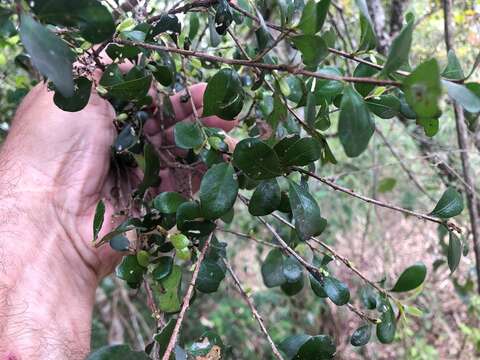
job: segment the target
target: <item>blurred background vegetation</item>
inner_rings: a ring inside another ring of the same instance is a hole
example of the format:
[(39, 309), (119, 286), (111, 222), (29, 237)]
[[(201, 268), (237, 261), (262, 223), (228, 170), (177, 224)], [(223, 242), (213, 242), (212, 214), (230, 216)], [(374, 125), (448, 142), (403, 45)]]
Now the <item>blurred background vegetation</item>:
[[(227, 243), (228, 257), (244, 286), (252, 296), (275, 341), (297, 332), (331, 334), (337, 339), (339, 359), (472, 359), (480, 356), (480, 298), (474, 291), (475, 276), (473, 251), (468, 254), (452, 277), (444, 261), (445, 239), (434, 225), (382, 209), (378, 209), (314, 183), (311, 187), (329, 224), (322, 238), (350, 260), (372, 280), (395, 279), (403, 269), (417, 261), (423, 261), (428, 267), (428, 277), (422, 290), (405, 301), (421, 309), (422, 313), (399, 324), (396, 341), (387, 347), (374, 341), (359, 350), (349, 345), (349, 336), (359, 325), (358, 319), (342, 307), (336, 307), (305, 289), (299, 295), (289, 298), (278, 289), (266, 289), (259, 270), (262, 262), (270, 248), (254, 240), (271, 241), (271, 236), (252, 219), (243, 205), (237, 204), (233, 223), (220, 225), (226, 230), (218, 233), (219, 239)], [(443, 106), (445, 110), (440, 120), (440, 132), (432, 139), (426, 138), (414, 123), (377, 118), (376, 125), (380, 131), (376, 132), (368, 150), (358, 158), (350, 159), (345, 156), (335, 133), (336, 114), (331, 115), (330, 145), (338, 161), (338, 165), (327, 165), (320, 169), (322, 176), (335, 179), (338, 183), (367, 195), (422, 212), (429, 212), (444, 190), (446, 183), (462, 184), (461, 169), (452, 106)], [(271, 359), (271, 351), (242, 297), (236, 289), (228, 275), (217, 294), (198, 294), (188, 314), (181, 339), (187, 344), (198, 338), (208, 329), (219, 333), (232, 359)], [(123, 282), (111, 276), (105, 279), (98, 291), (92, 337), (93, 349), (107, 344), (128, 343), (134, 348), (143, 348), (149, 341), (155, 325), (145, 301), (146, 295), (126, 288)], [(398, 31), (405, 13), (410, 10), (417, 18), (410, 61), (413, 66), (432, 57), (437, 58), (443, 67), (446, 62), (442, 7), (440, 1), (426, 0), (367, 1), (383, 45), (387, 48), (393, 35)], [(18, 103), (36, 81), (22, 54), (12, 23), (6, 21), (0, 11), (0, 138), (5, 136)], [(480, 2), (476, 0), (456, 0), (453, 5), (454, 41), (457, 55), (465, 72), (472, 68), (480, 47)], [(335, 0), (327, 24), (336, 35), (336, 46), (348, 51), (359, 36), (358, 11), (353, 0)], [(469, 151), (475, 180), (480, 172), (480, 134), (476, 121), (473, 116), (469, 121), (470, 138)], [(334, 262), (332, 268), (336, 276), (346, 282), (354, 294), (363, 285), (341, 266)], [(267, 20), (274, 22), (278, 15), (277, 0), (256, 1)], [(198, 47), (206, 51), (235, 52), (235, 46), (228, 36), (223, 38), (222, 50), (209, 48), (209, 38), (205, 36)], [(247, 24), (234, 28), (242, 38), (254, 36), (251, 25)], [(355, 66), (333, 57), (332, 62), (351, 75)], [(174, 1), (151, 1), (151, 6), (169, 9)], [(464, 227), (468, 227), (467, 211), (457, 221)], [(127, 8), (117, 8), (117, 1), (103, 2), (124, 12)], [(265, 93), (264, 104), (271, 107), (271, 97)], [(261, 124), (263, 114), (259, 110), (254, 120)], [(236, 132), (246, 134), (247, 127), (240, 125)], [(181, 22), (188, 27), (190, 18), (184, 17)], [(189, 71), (196, 72), (195, 64), (189, 64)], [(478, 70), (472, 80), (479, 81)]]

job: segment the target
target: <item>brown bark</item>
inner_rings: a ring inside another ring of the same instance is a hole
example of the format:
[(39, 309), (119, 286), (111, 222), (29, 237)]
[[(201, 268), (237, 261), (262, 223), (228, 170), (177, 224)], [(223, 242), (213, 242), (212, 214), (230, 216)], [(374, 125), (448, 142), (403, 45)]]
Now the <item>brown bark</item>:
[(367, 5), (370, 16), (372, 19), (378, 42), (377, 50), (382, 54), (386, 54), (387, 52), (390, 41), (390, 36), (385, 25), (386, 25), (386, 20), (384, 8), (380, 0), (367, 0)]

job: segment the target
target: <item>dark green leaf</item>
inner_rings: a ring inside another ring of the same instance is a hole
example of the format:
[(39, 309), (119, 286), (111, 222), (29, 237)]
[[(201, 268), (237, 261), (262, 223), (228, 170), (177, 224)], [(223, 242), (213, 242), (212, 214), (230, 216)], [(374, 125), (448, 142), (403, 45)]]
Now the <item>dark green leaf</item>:
[(234, 173), (234, 169), (231, 164), (224, 163), (213, 165), (206, 173), (203, 177), (201, 182), (199, 194), (202, 213), (205, 219), (216, 219), (220, 217), (230, 210), (235, 202), (238, 191), (238, 182)]
[(382, 96), (371, 98), (366, 101), (369, 109), (376, 115), (381, 118), (386, 119), (390, 119), (398, 115), (400, 111), (401, 104), (398, 98), (392, 95), (380, 95)]
[(423, 263), (419, 262), (411, 266), (404, 270), (393, 287), (390, 291), (395, 292), (404, 292), (409, 291), (415, 289), (421, 285), (424, 281), (426, 277), (427, 271), (426, 267)]
[(297, 294), (303, 289), (304, 283), (304, 279), (303, 272), (300, 277), (297, 281), (293, 282), (286, 282), (281, 285), (281, 290), (288, 296), (293, 296)]
[(336, 351), (336, 347), (335, 343), (331, 337), (326, 335), (318, 335), (312, 337), (305, 342), (299, 349), (294, 359), (297, 360), (319, 360), (332, 359), (334, 356)]
[(325, 292), (325, 291), (321, 283), (314, 277), (310, 274), (309, 279), (310, 277), (310, 282), (311, 288), (315, 295), (321, 298), (327, 298), (328, 296)]
[(365, 0), (356, 0), (356, 3), (360, 11), (360, 26), (361, 36), (358, 51), (363, 51), (361, 50), (367, 51), (373, 49), (377, 46), (377, 41), (372, 20), (371, 19)]
[(447, 255), (448, 265), (452, 273), (455, 271), (458, 266), (459, 265), (462, 254), (462, 250), (463, 246), (461, 241), (458, 236), (451, 231), (449, 233), (449, 242), (448, 246)]
[[(138, 67), (134, 67), (120, 80), (118, 77), (118, 73), (109, 72), (107, 68), (100, 81), (100, 85), (104, 86), (108, 91), (109, 95), (120, 100), (130, 101), (143, 99), (147, 94), (151, 83), (152, 77), (149, 75), (145, 75)], [(103, 79), (114, 77), (114, 83), (110, 84)]]
[(325, 224), (321, 217), (319, 208), (317, 203), (310, 193), (304, 188), (289, 180), (289, 198), (295, 224), (295, 228), (298, 235), (302, 240), (306, 240), (313, 236), (320, 234), (324, 230)]
[(161, 33), (166, 32), (177, 34), (181, 32), (181, 25), (176, 15), (163, 13), (162, 15), (161, 13), (159, 20), (156, 22), (154, 27), (152, 31), (152, 35), (155, 36)]
[[(321, 96), (334, 97), (341, 93), (344, 87), (343, 82), (335, 80), (330, 80), (316, 79), (315, 91), (316, 97)], [(340, 77), (343, 75), (339, 68), (331, 66), (325, 66), (320, 69), (317, 72), (322, 75), (331, 76), (335, 76)]]
[(279, 345), (279, 349), (284, 352), (288, 360), (294, 359), (302, 345), (306, 343), (309, 339), (313, 338), (309, 335), (299, 334), (297, 335), (290, 336), (283, 340)]
[(283, 266), (283, 272), (287, 282), (296, 282), (300, 280), (303, 276), (303, 269), (300, 263), (293, 257), (289, 256), (284, 259)]
[(218, 263), (209, 259), (205, 259), (201, 264), (197, 280), (196, 287), (200, 292), (207, 293), (212, 293), (217, 291), (219, 286), (221, 282), (225, 276), (225, 269), (221, 267)]
[(126, 281), (127, 283), (138, 284), (143, 280), (144, 272), (145, 274), (146, 269), (139, 264), (135, 255), (128, 255), (122, 258), (122, 262), (117, 266), (116, 271), (116, 276), (121, 279)]
[(74, 87), (72, 71), (73, 54), (66, 44), (56, 35), (38, 23), (29, 15), (23, 14), (21, 18), (20, 34), (22, 42), (27, 52), (30, 54), (32, 63), (39, 71), (43, 75), (53, 82), (56, 88), (65, 97), (71, 97), (74, 93)]
[(281, 251), (278, 249), (272, 249), (267, 256), (265, 260), (262, 264), (261, 269), (262, 276), (265, 286), (270, 288), (280, 286), (286, 282), (286, 278), (283, 269), (284, 258)]
[(76, 112), (81, 110), (88, 104), (91, 92), (92, 82), (85, 77), (81, 77), (74, 80), (74, 93), (72, 96), (68, 97), (63, 96), (61, 92), (55, 92), (54, 99), (54, 103), (61, 109), (65, 111), (72, 112)]
[(102, 199), (97, 204), (94, 217), (93, 228), (93, 239), (96, 240), (98, 236), (98, 234), (102, 227), (104, 221), (105, 209), (105, 205)]
[(232, 120), (239, 114), (242, 109), (244, 100), (244, 94), (240, 78), (234, 70), (229, 68), (223, 68), (216, 73), (208, 82), (203, 98), (204, 109), (203, 110), (203, 116), (207, 116), (216, 115), (226, 120)]
[(162, 213), (167, 214), (172, 214), (176, 213), (178, 207), (183, 203), (187, 201), (181, 194), (174, 192), (164, 192), (155, 197), (153, 201), (153, 206)]
[(350, 293), (348, 288), (345, 283), (342, 282), (335, 278), (329, 276), (325, 276), (323, 280), (323, 288), (325, 292), (331, 301), (338, 306), (345, 305), (350, 299)]
[(123, 252), (124, 251), (128, 251), (130, 243), (127, 237), (121, 234), (118, 234), (111, 238), (109, 242), (111, 248), (117, 251)]
[(338, 127), (338, 134), (341, 142), (348, 157), (357, 157), (366, 149), (375, 129), (374, 123), (367, 106), (361, 96), (350, 86), (345, 88), (341, 103)]
[[(290, 141), (280, 148), (279, 146), (275, 146), (275, 150), (284, 166), (304, 166), (309, 164), (319, 159), (321, 155), (322, 148), (320, 143), (316, 139), (309, 137), (303, 138), (297, 138), (296, 141)], [(288, 138), (289, 140), (294, 138)]]
[(182, 204), (178, 207), (176, 217), (177, 225), (178, 229), (184, 233), (194, 237), (198, 237), (207, 235), (212, 232), (215, 228), (215, 223), (208, 221), (203, 218), (199, 204), (195, 202), (187, 202)]
[(194, 123), (187, 121), (183, 121), (176, 124), (174, 128), (174, 134), (175, 144), (180, 148), (185, 149), (189, 149), (196, 148), (200, 146), (204, 143), (205, 139), (204, 135), (201, 128), (199, 124), (195, 122)]
[(439, 116), (441, 112), (438, 103), (440, 97), (442, 92), (438, 63), (434, 58), (421, 64), (403, 81), (403, 89), (405, 93), (405, 98), (408, 104), (420, 118), (434, 118)]
[(384, 311), (380, 317), (381, 323), (377, 324), (376, 331), (377, 337), (380, 342), (384, 344), (388, 344), (393, 342), (395, 336), (396, 328), (396, 322), (395, 315), (392, 308), (390, 303), (388, 300), (384, 300), (385, 302), (383, 306), (385, 307)]
[(316, 68), (321, 61), (329, 54), (327, 46), (325, 42), (321, 37), (314, 35), (298, 35), (292, 38), (293, 43), (297, 49), (302, 53), (302, 59), (304, 64), (309, 67)]
[(355, 330), (350, 339), (350, 341), (351, 345), (356, 346), (362, 346), (366, 345), (369, 341), (371, 337), (371, 326), (367, 324), (360, 327)]
[(368, 286), (365, 286), (360, 289), (360, 297), (362, 302), (367, 309), (372, 310), (376, 308), (377, 306), (377, 297), (375, 293), (373, 292), (372, 288)]
[(189, 32), (188, 36), (190, 40), (193, 40), (197, 34), (200, 26), (200, 24), (198, 16), (196, 13), (190, 13), (189, 26)]
[(313, 0), (309, 0), (306, 5), (303, 11), (298, 27), (305, 34), (314, 34), (318, 33), (321, 29), (325, 21), (331, 1), (329, 0), (322, 0), (317, 3)]
[(450, 49), (448, 52), (447, 59), (448, 60), (447, 65), (442, 73), (442, 76), (447, 79), (458, 80), (463, 79), (465, 76), (461, 66), (457, 57), (454, 50)]
[(442, 196), (436, 205), (434, 209), (430, 214), (431, 215), (439, 218), (446, 219), (458, 215), (463, 211), (464, 207), (463, 198), (461, 194), (453, 187), (449, 187), (442, 195)]
[(139, 138), (137, 133), (134, 127), (130, 124), (126, 124), (124, 128), (120, 132), (114, 142), (113, 147), (117, 153), (121, 153), (125, 151), (130, 149), (139, 143)]
[(164, 354), (167, 349), (170, 340), (174, 330), (176, 323), (176, 319), (170, 319), (167, 324), (163, 327), (159, 333), (155, 334), (153, 338), (158, 344), (158, 353), (160, 354)]
[[(380, 70), (366, 64), (360, 63), (355, 69), (353, 75), (355, 77), (371, 77), (378, 73)], [(362, 83), (355, 83), (354, 86), (357, 91), (364, 97), (368, 95), (376, 86), (372, 84)], [(369, 57), (364, 60), (371, 60)]]
[(171, 86), (175, 82), (176, 70), (176, 66), (174, 61), (169, 53), (162, 51), (157, 51), (160, 57), (160, 61), (150, 63), (155, 69), (153, 71), (153, 75), (157, 81), (164, 86)]
[(193, 343), (187, 350), (189, 354), (198, 357), (202, 357), (206, 355), (211, 351), (214, 346), (218, 346), (222, 352), (225, 346), (222, 341), (220, 336), (215, 333), (211, 331), (207, 331), (201, 335), (199, 341)]
[(159, 180), (159, 175), (160, 165), (158, 156), (156, 151), (154, 147), (149, 143), (145, 143), (144, 149), (145, 169), (144, 176), (142, 182), (138, 187), (138, 194), (143, 195), (147, 189), (158, 184)]
[(256, 188), (249, 202), (248, 209), (251, 214), (255, 216), (262, 216), (267, 215), (271, 213), (276, 210), (279, 206), (281, 201), (281, 193), (280, 188), (276, 179), (261, 181)]
[(414, 16), (407, 17), (407, 23), (393, 40), (391, 45), (387, 59), (382, 71), (383, 74), (388, 75), (399, 69), (403, 64), (408, 63), (408, 59), (410, 51), (412, 40), (412, 35), (414, 27)]
[(448, 81), (441, 81), (446, 87), (449, 97), (458, 102), (465, 110), (469, 112), (474, 113), (480, 112), (480, 98), (475, 93), (470, 90), (464, 85)]
[(236, 146), (233, 155), (233, 159), (234, 165), (244, 172), (249, 177), (256, 180), (270, 179), (281, 175), (282, 171), (279, 158), (273, 149), (263, 141), (255, 138), (248, 138), (239, 142)]
[(125, 360), (148, 360), (149, 358), (145, 352), (141, 351), (138, 352), (132, 351), (128, 345), (114, 345), (112, 346), (104, 346), (89, 354), (88, 358), (85, 360), (116, 360), (120, 359)]

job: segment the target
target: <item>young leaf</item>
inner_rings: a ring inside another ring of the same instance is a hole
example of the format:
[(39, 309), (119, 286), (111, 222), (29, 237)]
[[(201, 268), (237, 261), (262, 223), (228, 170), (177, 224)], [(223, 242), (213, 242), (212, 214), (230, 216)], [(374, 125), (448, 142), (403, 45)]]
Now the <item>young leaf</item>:
[(423, 263), (419, 262), (411, 266), (404, 270), (393, 287), (390, 291), (395, 292), (404, 292), (409, 291), (415, 289), (421, 285), (424, 281), (426, 277), (427, 271), (426, 267)]
[(154, 208), (165, 214), (175, 214), (179, 206), (183, 203), (187, 201), (181, 194), (174, 192), (163, 192), (156, 196), (154, 200), (153, 199), (153, 204)]
[(255, 180), (261, 180), (274, 178), (281, 175), (282, 171), (279, 158), (273, 149), (263, 141), (255, 138), (248, 138), (239, 142), (236, 146), (233, 155), (233, 161), (234, 165), (244, 172), (246, 175)]
[(98, 234), (102, 227), (104, 221), (105, 209), (105, 205), (102, 199), (97, 204), (94, 217), (93, 228), (93, 239), (96, 240), (98, 236)]
[(20, 35), (23, 44), (27, 52), (30, 54), (32, 63), (38, 70), (43, 75), (53, 82), (56, 88), (65, 97), (71, 97), (74, 93), (74, 87), (72, 71), (73, 54), (64, 41), (56, 35), (38, 23), (28, 15), (22, 14), (21, 18)]
[(396, 330), (396, 320), (394, 312), (389, 301), (384, 299), (384, 304), (385, 310), (382, 314), (380, 318), (381, 322), (377, 324), (376, 331), (377, 337), (380, 342), (384, 344), (388, 344), (393, 342), (395, 336)]
[(309, 34), (312, 35), (318, 33), (321, 29), (325, 21), (331, 1), (329, 0), (322, 0), (317, 3), (313, 0), (309, 0), (305, 6), (299, 23), (297, 27), (305, 34)]
[(352, 346), (356, 346), (357, 347), (366, 345), (369, 341), (371, 337), (371, 325), (366, 324), (366, 325), (361, 326), (355, 330), (350, 339), (350, 342)]
[(321, 217), (319, 208), (317, 203), (310, 193), (304, 188), (289, 180), (289, 198), (295, 224), (295, 228), (298, 235), (302, 240), (306, 240), (313, 236), (320, 234), (324, 230), (325, 222)]
[(185, 149), (189, 149), (196, 148), (200, 146), (204, 143), (205, 138), (201, 128), (196, 122), (183, 121), (176, 124), (174, 128), (174, 134), (175, 144), (180, 148)]
[(72, 96), (68, 97), (63, 96), (62, 93), (56, 91), (54, 97), (54, 102), (61, 110), (71, 112), (76, 112), (82, 110), (88, 103), (90, 98), (92, 83), (91, 81), (84, 77), (81, 77), (74, 80), (74, 93)]
[(284, 258), (281, 251), (278, 249), (272, 249), (267, 256), (261, 267), (261, 271), (262, 277), (265, 285), (269, 288), (280, 286), (286, 282), (286, 278), (283, 270)]
[(348, 288), (345, 283), (342, 282), (335, 278), (329, 276), (325, 276), (324, 279), (323, 288), (328, 297), (332, 302), (338, 306), (346, 305), (350, 299), (350, 293)]
[(91, 353), (89, 355), (86, 360), (113, 360), (117, 359), (140, 360), (148, 360), (149, 356), (145, 352), (141, 351), (136, 352), (131, 350), (128, 345), (118, 345), (108, 346), (108, 345), (98, 349)]
[(442, 92), (438, 63), (435, 59), (432, 59), (423, 63), (416, 67), (414, 71), (409, 76), (404, 79), (402, 87), (405, 94), (405, 98), (407, 102), (419, 118), (434, 118), (439, 116), (441, 112), (438, 103), (440, 97)]
[(444, 80), (442, 82), (445, 86), (447, 90), (449, 97), (458, 102), (465, 110), (469, 112), (474, 113), (480, 112), (480, 98), (475, 93), (470, 90), (464, 85)]
[(173, 265), (172, 269), (169, 275), (160, 281), (163, 291), (157, 290), (156, 292), (158, 303), (159, 310), (169, 313), (173, 313), (177, 312), (180, 308), (181, 304), (181, 300), (179, 295), (181, 280), (182, 276), (181, 267), (177, 265)]
[(267, 215), (271, 213), (276, 210), (279, 206), (281, 201), (281, 193), (280, 188), (276, 179), (261, 181), (256, 188), (250, 200), (248, 207), (250, 214), (257, 216), (262, 216)]
[(460, 214), (464, 208), (463, 198), (461, 194), (453, 187), (449, 187), (443, 194), (433, 210), (430, 215), (443, 219), (447, 219)]
[(178, 233), (169, 237), (169, 239), (172, 244), (176, 250), (180, 250), (186, 248), (190, 243), (189, 239), (184, 235), (180, 233)]
[(203, 110), (203, 116), (207, 116), (216, 115), (225, 120), (233, 120), (239, 114), (242, 109), (244, 100), (244, 94), (240, 78), (235, 70), (228, 68), (223, 68), (216, 73), (208, 82), (203, 98), (204, 109)]
[(314, 35), (299, 35), (292, 38), (293, 43), (296, 48), (300, 51), (302, 55), (302, 59), (304, 64), (309, 67), (316, 68), (321, 61), (329, 54), (327, 46), (325, 42), (321, 37)]
[(449, 242), (448, 246), (447, 255), (448, 265), (451, 272), (452, 273), (455, 271), (458, 266), (459, 265), (462, 254), (462, 250), (463, 246), (461, 241), (457, 235), (452, 232), (449, 232)]
[(388, 75), (399, 69), (403, 64), (407, 63), (410, 51), (412, 40), (412, 36), (414, 25), (414, 17), (410, 15), (407, 19), (407, 23), (402, 29), (392, 42), (387, 59), (382, 71), (383, 74)]
[(217, 219), (229, 211), (232, 207), (236, 199), (238, 191), (238, 182), (234, 173), (234, 169), (231, 164), (224, 163), (214, 165), (206, 172), (202, 179), (199, 192), (200, 201), (202, 214), (205, 219)]
[(361, 96), (350, 86), (346, 87), (341, 101), (338, 128), (338, 133), (340, 141), (344, 148), (345, 152), (348, 157), (357, 157), (366, 149), (375, 129), (374, 123), (367, 106)]

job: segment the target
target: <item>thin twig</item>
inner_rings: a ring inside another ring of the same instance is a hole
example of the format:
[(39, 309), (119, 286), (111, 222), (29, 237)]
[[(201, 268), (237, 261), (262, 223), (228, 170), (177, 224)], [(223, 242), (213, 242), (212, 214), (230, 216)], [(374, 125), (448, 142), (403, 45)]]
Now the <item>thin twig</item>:
[(239, 291), (247, 303), (253, 315), (257, 321), (263, 333), (266, 337), (268, 341), (273, 353), (278, 360), (284, 360), (278, 349), (275, 344), (268, 332), (261, 316), (258, 312), (250, 296), (247, 294), (231, 266), (225, 259), (224, 262)]
[(214, 233), (212, 232), (207, 239), (199, 255), (192, 277), (190, 284), (184, 297), (181, 309), (171, 336), (166, 350), (163, 355), (162, 360), (169, 360), (170, 356), (174, 349), (176, 344), (179, 333), (181, 327), (186, 313), (190, 305), (190, 301), (193, 295), (194, 288), (197, 280), (200, 268), (210, 244)]
[(279, 245), (265, 241), (258, 239), (250, 235), (226, 229), (221, 227), (217, 227), (216, 230), (235, 235), (241, 238), (245, 238), (266, 246), (278, 248), (282, 248)]

